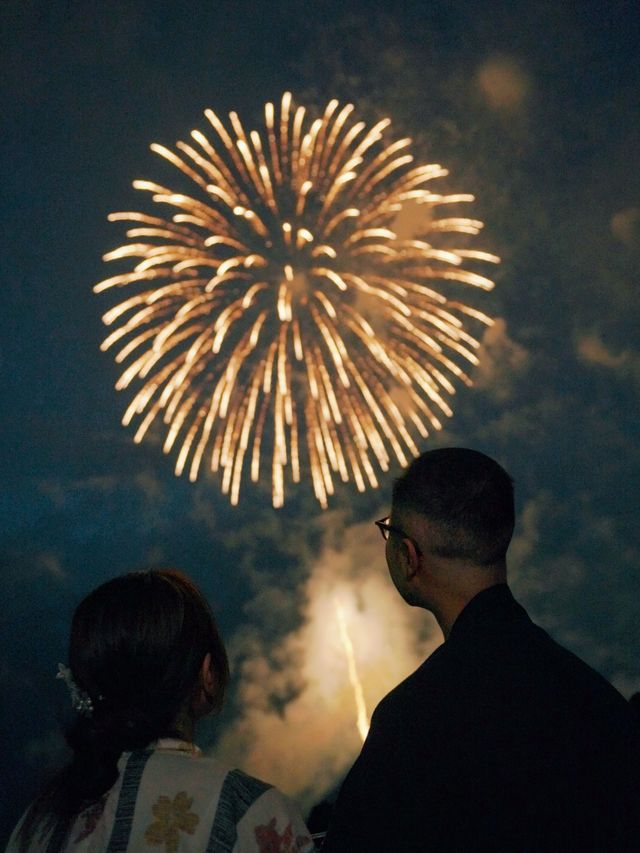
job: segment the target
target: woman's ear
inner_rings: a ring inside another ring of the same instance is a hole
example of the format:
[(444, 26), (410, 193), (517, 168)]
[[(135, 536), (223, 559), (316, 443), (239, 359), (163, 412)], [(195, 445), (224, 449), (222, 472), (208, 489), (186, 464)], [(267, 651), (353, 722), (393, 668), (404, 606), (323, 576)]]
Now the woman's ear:
[(196, 719), (209, 713), (213, 708), (215, 704), (214, 694), (215, 692), (215, 678), (212, 669), (212, 661), (211, 654), (207, 653), (203, 660), (200, 671), (199, 686), (193, 700), (193, 707), (196, 717)]
[(215, 681), (212, 669), (212, 660), (211, 653), (208, 652), (205, 656), (201, 668), (201, 686), (207, 697), (212, 696), (215, 688)]
[(213, 669), (211, 665), (211, 652), (207, 652), (202, 663), (200, 670), (200, 687), (204, 699), (210, 710), (215, 705), (214, 695), (216, 687), (216, 681), (213, 674)]

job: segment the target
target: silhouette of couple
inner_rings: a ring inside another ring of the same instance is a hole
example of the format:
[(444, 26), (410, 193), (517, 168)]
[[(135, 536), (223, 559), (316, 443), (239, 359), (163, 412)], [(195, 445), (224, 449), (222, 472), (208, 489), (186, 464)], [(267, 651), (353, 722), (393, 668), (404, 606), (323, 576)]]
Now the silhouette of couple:
[[(640, 850), (639, 726), (630, 706), (608, 682), (533, 623), (507, 586), (506, 554), (514, 527), (513, 485), (510, 476), (492, 459), (471, 449), (453, 448), (429, 451), (414, 461), (394, 484), (390, 517), (375, 522), (383, 535), (390, 577), (405, 602), (433, 612), (446, 641), (412, 674), (378, 704), (362, 752), (342, 784), (322, 853), (399, 853), (410, 852), (575, 853)], [(229, 674), (226, 655), (206, 600), (185, 576), (173, 571), (153, 571), (117, 577), (90, 594), (76, 610), (71, 633), (69, 668), (62, 668), (78, 715), (69, 737), (73, 759), (33, 803), (11, 839), (8, 850), (125, 851), (147, 850), (282, 853), (314, 850), (313, 842), (295, 806), (274, 788), (201, 754), (192, 741), (196, 721), (220, 705)]]

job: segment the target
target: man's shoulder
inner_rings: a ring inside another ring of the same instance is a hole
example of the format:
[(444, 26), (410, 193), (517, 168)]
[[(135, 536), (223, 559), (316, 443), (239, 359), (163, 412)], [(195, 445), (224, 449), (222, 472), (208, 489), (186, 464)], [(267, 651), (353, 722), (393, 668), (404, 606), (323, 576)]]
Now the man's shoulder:
[(512, 679), (520, 672), (523, 679), (530, 683), (538, 677), (541, 683), (547, 686), (552, 692), (565, 686), (609, 697), (610, 701), (617, 701), (626, 706), (625, 700), (604, 676), (529, 617), (523, 606), (513, 599), (508, 606), (512, 616), (505, 628), (503, 636), (489, 634), (473, 644), (470, 654), (486, 654), (502, 664)]
[(555, 681), (550, 678), (549, 689), (560, 689), (564, 684), (564, 691), (572, 695), (576, 703), (584, 706), (586, 700), (620, 713), (631, 718), (632, 714), (627, 702), (614, 686), (600, 673), (576, 654), (558, 642), (541, 629), (537, 628), (542, 638), (540, 642), (544, 647), (539, 668), (542, 676), (543, 671), (550, 677), (556, 675)]
[(388, 692), (378, 704), (375, 713), (381, 720), (391, 716), (406, 715), (410, 716), (417, 705), (420, 709), (423, 718), (429, 706), (435, 704), (441, 692), (440, 687), (450, 679), (449, 652), (444, 642), (412, 673)]
[(403, 719), (409, 726), (418, 708), (421, 720), (432, 720), (471, 716), (493, 706), (519, 708), (520, 717), (528, 711), (535, 715), (535, 704), (563, 709), (565, 714), (596, 714), (596, 708), (611, 719), (630, 715), (626, 701), (606, 679), (578, 656), (560, 644), (543, 629), (530, 620), (526, 612), (510, 595), (499, 590), (493, 593), (494, 601), (500, 596), (499, 608), (483, 612), (468, 613), (459, 628), (412, 673), (389, 692), (379, 703), (376, 714), (380, 721), (391, 719), (400, 726)]

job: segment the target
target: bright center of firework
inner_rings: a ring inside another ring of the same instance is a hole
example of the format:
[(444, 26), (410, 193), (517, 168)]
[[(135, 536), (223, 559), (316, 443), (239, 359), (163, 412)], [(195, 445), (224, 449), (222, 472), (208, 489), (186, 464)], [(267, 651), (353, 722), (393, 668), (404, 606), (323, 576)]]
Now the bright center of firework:
[(311, 287), (308, 275), (302, 271), (294, 271), (290, 281), (290, 289), (295, 299), (300, 302), (306, 302), (311, 292)]
[[(229, 114), (230, 130), (211, 109), (204, 112), (217, 139), (196, 130), (173, 151), (155, 144), (151, 147), (183, 174), (184, 191), (178, 192), (148, 181), (134, 181), (134, 187), (152, 193), (153, 201), (169, 209), (169, 218), (136, 212), (113, 214), (110, 219), (130, 221), (129, 242), (105, 256), (105, 260), (134, 260), (131, 268), (96, 285), (95, 292), (122, 287), (127, 296), (104, 315), (104, 323), (117, 326), (103, 343), (103, 350), (119, 344), (116, 361), (126, 365), (116, 387), (138, 386), (122, 423), (138, 422), (135, 440), (140, 442), (154, 424), (164, 431), (164, 452), (177, 451), (176, 472), (195, 480), (203, 468), (222, 474), (222, 489), (235, 505), (246, 471), (255, 483), (269, 469), (274, 507), (283, 506), (286, 479), (296, 483), (308, 473), (318, 502), (325, 508), (338, 480), (355, 482), (358, 491), (377, 484), (377, 470), (387, 471), (394, 457), (403, 466), (451, 409), (448, 402), (457, 382), (471, 383), (460, 363), (476, 364), (479, 343), (466, 326), (493, 322), (485, 313), (463, 300), (463, 290), (487, 291), (494, 283), (465, 264), (497, 263), (496, 256), (468, 248), (468, 236), (477, 234), (483, 223), (459, 215), (457, 207), (474, 199), (465, 194), (442, 195), (430, 189), (432, 181), (447, 174), (439, 165), (415, 165), (408, 138), (386, 143), (387, 118), (370, 127), (351, 118), (354, 106), (331, 101), (320, 117), (309, 123), (304, 106), (294, 107), (290, 93), (284, 93), (279, 111), (266, 104), (264, 132), (246, 132), (236, 113)], [(452, 215), (437, 215), (447, 204), (454, 209)]]

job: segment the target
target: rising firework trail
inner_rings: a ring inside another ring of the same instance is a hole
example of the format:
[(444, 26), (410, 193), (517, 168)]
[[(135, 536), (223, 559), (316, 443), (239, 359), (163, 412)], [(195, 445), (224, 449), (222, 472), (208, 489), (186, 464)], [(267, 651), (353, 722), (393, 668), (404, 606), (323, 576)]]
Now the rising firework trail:
[[(498, 262), (496, 256), (467, 247), (468, 236), (479, 233), (481, 221), (438, 213), (474, 200), (469, 194), (440, 194), (430, 189), (434, 180), (448, 174), (441, 166), (415, 164), (408, 139), (387, 141), (388, 118), (370, 127), (353, 117), (354, 106), (331, 101), (315, 121), (285, 93), (278, 109), (266, 104), (264, 132), (246, 131), (233, 111), (226, 124), (208, 109), (209, 135), (196, 129), (172, 150), (154, 143), (150, 148), (181, 172), (182, 189), (176, 190), (145, 180), (134, 181), (134, 187), (149, 194), (165, 215), (136, 212), (113, 213), (109, 220), (128, 222), (127, 243), (106, 255), (104, 260), (126, 262), (129, 270), (96, 284), (94, 291), (125, 291), (122, 300), (103, 315), (104, 324), (112, 328), (101, 349), (116, 349), (115, 359), (124, 369), (115, 387), (135, 390), (122, 422), (137, 425), (134, 440), (139, 443), (155, 424), (164, 435), (163, 451), (176, 453), (176, 474), (186, 473), (193, 482), (204, 468), (221, 474), (223, 490), (236, 505), (244, 477), (259, 481), (262, 469), (269, 468), (274, 507), (283, 506), (286, 481), (296, 482), (309, 473), (317, 500), (324, 509), (337, 481), (353, 481), (360, 491), (377, 485), (377, 471), (387, 471), (394, 456), (404, 466), (430, 431), (441, 429), (441, 418), (452, 414), (448, 400), (458, 382), (471, 384), (462, 364), (477, 364), (478, 341), (467, 327), (492, 324), (488, 315), (466, 303), (465, 292), (491, 290), (493, 281), (466, 266)], [(408, 234), (406, 220), (418, 215), (421, 223)]]
[(341, 641), (347, 661), (349, 680), (353, 690), (356, 708), (356, 722), (359, 734), (364, 743), (370, 727), (362, 685), (357, 670), (354, 647), (348, 629), (344, 610), (339, 601), (334, 602)]

